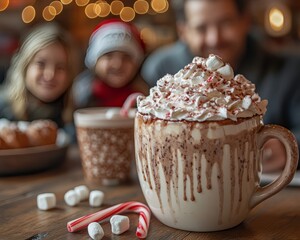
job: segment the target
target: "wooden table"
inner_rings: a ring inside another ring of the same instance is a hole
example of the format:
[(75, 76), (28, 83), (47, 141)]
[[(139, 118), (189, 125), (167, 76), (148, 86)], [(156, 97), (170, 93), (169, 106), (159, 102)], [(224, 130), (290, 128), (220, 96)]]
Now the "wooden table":
[[(139, 184), (136, 178), (130, 183), (121, 186), (113, 187), (103, 187), (86, 183), (83, 178), (81, 170), (80, 159), (77, 151), (73, 149), (69, 152), (68, 157), (60, 167), (36, 174), (12, 177), (0, 177), (0, 240), (37, 239), (53, 239), (57, 240), (61, 239), (66, 240), (89, 239), (86, 229), (76, 233), (68, 233), (66, 226), (67, 222), (84, 215), (95, 212), (101, 209), (109, 206), (127, 201), (139, 201), (145, 203)], [(203, 240), (208, 239), (224, 240), (235, 239), (252, 239), (257, 240), (276, 239), (293, 240), (300, 239), (300, 189), (296, 187), (288, 187), (271, 198), (262, 203), (252, 210), (248, 218), (241, 224), (235, 228), (219, 232), (205, 233), (196, 233), (183, 231), (170, 228), (162, 224), (152, 215), (151, 220), (150, 227), (147, 239), (151, 239), (155, 240), (162, 239), (171, 239), (169, 240), (179, 239), (192, 240), (199, 239)], [(66, 205), (63, 198), (65, 192), (81, 184), (86, 184), (91, 190), (95, 189), (102, 190), (105, 194), (104, 204), (99, 208), (93, 208), (89, 206), (88, 201), (81, 202), (77, 207), (71, 207)], [(101, 224), (105, 233), (104, 239), (112, 239), (116, 240), (123, 239), (136, 239), (135, 232), (138, 220), (138, 215), (133, 213), (128, 214), (131, 224), (128, 231), (120, 235), (112, 235), (109, 222), (105, 222)], [(57, 200), (57, 208), (47, 211), (42, 211), (37, 208), (36, 199), (37, 195), (45, 192), (52, 192), (56, 194)]]

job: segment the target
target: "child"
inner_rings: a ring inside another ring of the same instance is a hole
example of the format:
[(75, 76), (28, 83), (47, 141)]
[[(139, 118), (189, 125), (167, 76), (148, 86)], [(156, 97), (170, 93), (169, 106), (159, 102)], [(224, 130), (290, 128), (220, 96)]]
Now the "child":
[(50, 119), (55, 121), (59, 128), (65, 127), (67, 123), (72, 123), (72, 119), (73, 109), (70, 91), (72, 84), (72, 80), (74, 75), (72, 71), (76, 68), (70, 60), (77, 59), (72, 55), (74, 54), (69, 36), (56, 24), (47, 23), (34, 28), (30, 34), (24, 40), (20, 48), (13, 57), (7, 76), (3, 92), (0, 97), (0, 118), (5, 118), (12, 121), (31, 121), (39, 119)]
[(98, 106), (105, 107), (120, 107), (131, 93), (138, 92), (148, 94), (149, 87), (141, 78), (139, 74), (140, 67), (145, 55), (145, 46), (138, 31), (135, 26), (117, 19), (110, 19), (102, 22), (97, 26), (90, 37), (89, 44), (86, 54), (85, 63), (88, 69), (78, 76), (75, 82), (75, 100), (77, 108), (84, 107)]

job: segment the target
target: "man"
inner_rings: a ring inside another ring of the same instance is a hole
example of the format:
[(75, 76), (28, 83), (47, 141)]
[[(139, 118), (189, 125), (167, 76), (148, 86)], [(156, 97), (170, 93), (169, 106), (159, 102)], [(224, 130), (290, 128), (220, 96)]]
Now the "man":
[[(264, 119), (265, 123), (279, 124), (291, 130), (296, 135), (299, 147), (300, 137), (300, 81), (298, 81), (300, 74), (300, 58), (296, 57), (287, 58), (282, 56), (274, 56), (264, 51), (249, 34), (251, 20), (244, 0), (185, 0), (183, 10), (178, 15), (177, 23), (179, 40), (173, 45), (159, 49), (147, 58), (142, 69), (142, 75), (151, 87), (155, 85), (157, 80), (168, 73), (173, 74), (192, 61), (194, 56), (199, 56), (206, 57), (212, 53), (218, 55), (232, 66), (236, 74), (239, 73), (244, 75), (251, 81), (256, 84), (257, 90), (261, 97), (269, 100), (268, 109)], [(265, 146), (267, 150), (264, 165), (264, 171), (274, 171), (283, 167), (286, 162), (280, 161), (284, 153), (281, 144), (276, 140), (271, 139)]]
[(225, 62), (229, 62), (233, 67), (237, 66), (240, 58), (246, 47), (246, 39), (250, 24), (250, 17), (246, 11), (244, 1), (224, 0), (186, 0), (182, 9), (178, 7), (177, 16), (177, 25), (179, 40), (173, 45), (162, 48), (150, 55), (143, 66), (142, 74), (145, 79), (151, 86), (155, 85), (156, 81), (167, 73), (173, 74), (186, 65), (191, 62), (194, 56), (198, 56), (207, 57), (211, 53), (221, 56)]

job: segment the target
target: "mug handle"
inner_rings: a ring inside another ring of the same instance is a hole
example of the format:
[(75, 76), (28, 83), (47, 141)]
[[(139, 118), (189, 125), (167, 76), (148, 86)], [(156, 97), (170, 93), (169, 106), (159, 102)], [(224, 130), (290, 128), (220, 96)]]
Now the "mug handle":
[[(272, 196), (281, 190), (290, 183), (294, 175), (297, 168), (298, 159), (299, 155), (298, 150), (298, 146), (294, 135), (287, 129), (281, 126), (269, 124), (262, 127), (258, 133), (258, 148), (262, 151), (263, 146), (266, 142), (272, 138), (278, 139), (284, 146), (286, 153), (286, 163), (284, 168), (279, 177), (271, 183), (263, 187), (259, 186), (252, 196), (250, 200), (250, 209), (254, 208), (257, 205), (268, 198)], [(260, 154), (260, 158), (262, 158), (263, 154)]]

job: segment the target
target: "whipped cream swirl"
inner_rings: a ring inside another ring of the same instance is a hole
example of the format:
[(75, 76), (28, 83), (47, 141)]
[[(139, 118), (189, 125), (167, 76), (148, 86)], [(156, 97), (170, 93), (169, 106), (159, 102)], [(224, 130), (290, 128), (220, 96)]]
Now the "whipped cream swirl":
[(150, 95), (146, 97), (138, 97), (137, 107), (140, 113), (161, 119), (169, 120), (206, 121), (211, 121), (229, 119), (236, 121), (239, 118), (247, 118), (256, 115), (262, 115), (266, 112), (267, 100), (261, 100), (259, 96), (255, 91), (255, 85), (248, 80), (242, 75), (239, 74), (235, 76), (233, 71), (230, 65), (223, 62), (222, 59), (215, 55), (210, 55), (207, 59), (199, 57), (195, 57), (192, 62), (186, 66), (174, 75), (167, 74), (157, 82), (157, 86), (150, 89)]

